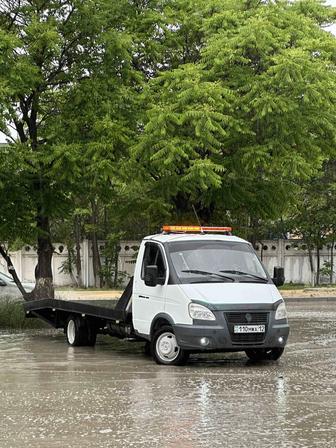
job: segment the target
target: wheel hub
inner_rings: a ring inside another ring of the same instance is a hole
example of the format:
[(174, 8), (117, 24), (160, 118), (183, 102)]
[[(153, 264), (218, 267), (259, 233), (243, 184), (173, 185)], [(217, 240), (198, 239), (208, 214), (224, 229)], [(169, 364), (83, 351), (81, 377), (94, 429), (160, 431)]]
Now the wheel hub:
[(173, 351), (173, 346), (171, 342), (171, 340), (168, 340), (167, 338), (163, 340), (161, 340), (160, 345), (160, 351), (164, 354), (166, 355)]
[(70, 320), (68, 323), (67, 332), (68, 340), (70, 344), (73, 344), (75, 340), (75, 324), (73, 320)]

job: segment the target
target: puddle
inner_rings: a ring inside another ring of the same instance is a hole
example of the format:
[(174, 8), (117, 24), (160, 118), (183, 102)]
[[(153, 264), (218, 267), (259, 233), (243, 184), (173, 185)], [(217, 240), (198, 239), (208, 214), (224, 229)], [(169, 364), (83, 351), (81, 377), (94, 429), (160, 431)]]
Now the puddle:
[(284, 355), (278, 363), (257, 365), (249, 363), (243, 353), (220, 354), (208, 356), (195, 355), (185, 367), (166, 367), (157, 365), (143, 353), (143, 344), (118, 343), (107, 337), (99, 337), (96, 348), (67, 347), (62, 331), (37, 330), (17, 333), (0, 332), (0, 408), (1, 412), (0, 447), (12, 448), (95, 447), (123, 448), (128, 447), (192, 448), (201, 447), (334, 447), (336, 438), (336, 330), (336, 302), (318, 304), (312, 303), (288, 306), (291, 326), (290, 340)]

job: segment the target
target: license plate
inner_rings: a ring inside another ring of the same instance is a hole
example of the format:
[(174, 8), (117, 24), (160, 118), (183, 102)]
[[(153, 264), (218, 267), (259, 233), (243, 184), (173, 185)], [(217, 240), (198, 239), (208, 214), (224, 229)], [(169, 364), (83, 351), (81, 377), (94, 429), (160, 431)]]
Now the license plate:
[(234, 328), (234, 333), (265, 333), (265, 325), (235, 325)]

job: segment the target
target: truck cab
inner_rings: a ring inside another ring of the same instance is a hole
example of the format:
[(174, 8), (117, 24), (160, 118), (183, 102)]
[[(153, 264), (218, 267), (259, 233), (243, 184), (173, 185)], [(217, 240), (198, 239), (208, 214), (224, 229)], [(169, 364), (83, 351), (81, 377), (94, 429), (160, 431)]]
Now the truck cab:
[[(141, 244), (135, 268), (132, 298), (132, 315), (134, 331), (137, 336), (150, 342), (151, 350), (156, 361), (163, 364), (182, 364), (192, 352), (244, 351), (251, 360), (276, 360), (282, 355), (289, 333), (285, 304), (275, 284), (280, 285), (284, 280), (281, 275), (277, 275), (272, 279), (258, 258), (251, 244), (243, 239), (226, 234), (188, 231), (189, 227), (168, 227), (163, 233), (146, 237)], [(276, 274), (281, 274), (282, 270), (275, 270)]]

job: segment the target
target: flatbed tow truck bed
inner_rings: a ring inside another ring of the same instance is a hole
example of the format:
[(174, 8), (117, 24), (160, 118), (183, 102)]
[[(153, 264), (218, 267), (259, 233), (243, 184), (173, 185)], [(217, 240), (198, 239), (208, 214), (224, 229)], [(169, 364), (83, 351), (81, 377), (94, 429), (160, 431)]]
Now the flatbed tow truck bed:
[(58, 321), (62, 314), (73, 313), (99, 319), (105, 319), (114, 321), (119, 320), (125, 320), (125, 312), (121, 310), (115, 309), (116, 301), (110, 301), (104, 300), (105, 304), (94, 304), (94, 302), (86, 301), (76, 301), (53, 299), (42, 299), (26, 303), (24, 305), (27, 317), (36, 317), (43, 318), (51, 324), (54, 324), (55, 328), (59, 328)]
[[(132, 322), (131, 303), (133, 278), (131, 278), (121, 297), (117, 300), (104, 300), (100, 301), (92, 300), (79, 300), (43, 299), (25, 302), (23, 306), (26, 313), (26, 318), (39, 318), (56, 328), (66, 328), (69, 319), (76, 319), (78, 323), (82, 328), (95, 334), (102, 333), (121, 338), (128, 337), (136, 337), (134, 333)], [(88, 345), (83, 343), (77, 345)]]

